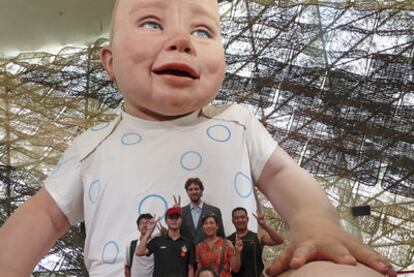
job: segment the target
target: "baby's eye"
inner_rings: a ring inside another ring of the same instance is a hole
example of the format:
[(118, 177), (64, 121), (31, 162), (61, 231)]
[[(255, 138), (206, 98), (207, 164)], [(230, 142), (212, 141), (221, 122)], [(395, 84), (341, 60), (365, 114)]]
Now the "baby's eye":
[(148, 22), (146, 22), (141, 25), (141, 27), (149, 29), (157, 29), (161, 30), (162, 28), (160, 24), (156, 22), (150, 21)]
[(199, 37), (211, 38), (212, 37), (211, 33), (207, 30), (203, 29), (198, 29), (194, 31), (193, 30), (192, 34)]

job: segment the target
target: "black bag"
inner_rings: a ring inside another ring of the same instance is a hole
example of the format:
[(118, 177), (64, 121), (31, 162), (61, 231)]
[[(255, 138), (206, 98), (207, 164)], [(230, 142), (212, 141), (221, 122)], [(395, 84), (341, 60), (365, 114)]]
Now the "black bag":
[(131, 269), (133, 261), (133, 257), (134, 257), (137, 245), (137, 240), (133, 240), (132, 242), (131, 240), (130, 247), (130, 265), (129, 265)]

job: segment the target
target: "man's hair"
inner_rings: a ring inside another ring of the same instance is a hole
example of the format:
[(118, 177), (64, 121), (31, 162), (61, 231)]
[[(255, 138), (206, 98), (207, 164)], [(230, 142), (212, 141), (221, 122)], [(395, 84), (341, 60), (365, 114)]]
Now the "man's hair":
[(247, 217), (248, 214), (246, 209), (242, 207), (237, 207), (233, 209), (232, 213), (232, 217), (234, 217), (234, 213), (238, 211), (244, 211)]
[(153, 217), (152, 215), (148, 213), (143, 213), (145, 214), (141, 214), (138, 218), (136, 222), (138, 226), (140, 222), (142, 219), (149, 219), (149, 220), (153, 218)]
[(187, 191), (189, 187), (191, 184), (195, 184), (198, 185), (201, 190), (204, 191), (204, 187), (202, 181), (197, 177), (193, 178), (189, 178), (185, 183), (185, 190)]

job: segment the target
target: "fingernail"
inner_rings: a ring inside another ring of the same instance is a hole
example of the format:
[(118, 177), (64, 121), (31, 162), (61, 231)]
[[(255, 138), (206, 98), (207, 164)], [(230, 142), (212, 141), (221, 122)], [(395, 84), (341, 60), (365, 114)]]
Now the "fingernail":
[(344, 262), (349, 263), (356, 264), (357, 262), (355, 258), (356, 257), (354, 257), (350, 255), (344, 255), (343, 258)]

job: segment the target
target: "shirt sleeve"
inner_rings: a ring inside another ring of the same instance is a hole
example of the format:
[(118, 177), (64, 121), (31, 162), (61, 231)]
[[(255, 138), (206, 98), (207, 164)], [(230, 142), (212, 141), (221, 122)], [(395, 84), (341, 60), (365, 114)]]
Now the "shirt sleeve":
[(146, 256), (148, 256), (154, 253), (157, 239), (155, 238), (151, 239), (148, 243), (147, 241), (147, 246), (146, 246), (149, 252), (150, 253)]
[(72, 224), (82, 221), (84, 217), (83, 202), (83, 188), (81, 178), (81, 169), (82, 167), (76, 145), (76, 138), (70, 147), (65, 151), (62, 157), (49, 176), (44, 182), (44, 187), (48, 192), (68, 219), (71, 224)]

